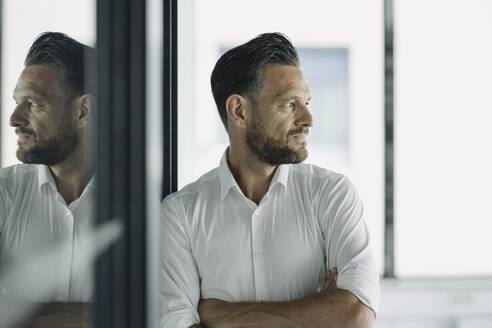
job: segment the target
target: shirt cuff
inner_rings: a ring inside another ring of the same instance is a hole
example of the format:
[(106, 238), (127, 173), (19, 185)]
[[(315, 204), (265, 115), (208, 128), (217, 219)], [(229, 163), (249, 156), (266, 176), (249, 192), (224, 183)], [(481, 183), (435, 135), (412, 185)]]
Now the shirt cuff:
[(346, 290), (352, 293), (358, 298), (360, 302), (372, 309), (376, 316), (379, 308), (380, 296), (380, 287), (378, 281), (380, 279), (373, 280), (366, 277), (362, 274), (358, 272), (346, 272), (342, 276), (338, 278), (336, 284), (338, 288)]
[(161, 319), (160, 324), (160, 328), (188, 328), (193, 325), (199, 325), (200, 321), (198, 315), (199, 314), (193, 315), (193, 313), (184, 313), (180, 311), (182, 313), (176, 313), (164, 315)]

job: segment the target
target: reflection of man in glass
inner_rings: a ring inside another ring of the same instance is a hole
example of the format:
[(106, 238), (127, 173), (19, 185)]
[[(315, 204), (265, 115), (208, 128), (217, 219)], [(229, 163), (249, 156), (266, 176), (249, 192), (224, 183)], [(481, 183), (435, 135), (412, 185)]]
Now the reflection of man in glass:
[(84, 56), (94, 50), (60, 33), (45, 33), (38, 37), (31, 47), (25, 61), (25, 68), (19, 78), (13, 94), (16, 106), (10, 118), (10, 125), (14, 127), (18, 138), (17, 158), (24, 163), (0, 169), (0, 265), (4, 270), (15, 257), (33, 251), (38, 247), (56, 243), (67, 246), (59, 250), (59, 266), (42, 268), (51, 272), (52, 281), (40, 284), (52, 284), (55, 288), (53, 298), (45, 299), (38, 290), (33, 272), (33, 282), (26, 282), (25, 286), (11, 290), (11, 286), (1, 286), (4, 293), (26, 300), (37, 302), (87, 302), (91, 294), (90, 284), (91, 274), (89, 270), (76, 276), (78, 255), (84, 253), (78, 242), (81, 233), (89, 228), (91, 214), (94, 207), (93, 191), (95, 182), (93, 180), (94, 164), (89, 155), (88, 145), (85, 141), (92, 121), (93, 97), (84, 93)]
[(222, 120), (228, 132), (230, 143), (218, 167), (163, 201), (161, 233), (161, 290), (164, 302), (163, 327), (237, 327), (372, 327), (379, 300), (378, 272), (369, 245), (368, 231), (364, 222), (361, 202), (352, 184), (342, 175), (312, 165), (300, 163), (307, 158), (306, 137), (314, 121), (309, 110), (310, 91), (301, 71), (296, 50), (282, 34), (271, 33), (262, 35), (225, 53), (216, 64), (211, 80), (213, 94)]

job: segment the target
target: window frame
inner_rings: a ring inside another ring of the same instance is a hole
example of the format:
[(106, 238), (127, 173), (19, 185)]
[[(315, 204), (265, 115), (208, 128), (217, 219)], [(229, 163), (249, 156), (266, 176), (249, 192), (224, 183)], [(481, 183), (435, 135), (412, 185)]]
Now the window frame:
[(95, 295), (93, 307), (93, 327), (146, 327), (148, 323), (147, 317), (146, 214), (146, 114), (146, 1), (128, 0), (111, 1), (97, 0), (97, 58), (89, 62), (90, 90), (96, 94), (97, 140), (93, 140), (97, 161), (97, 197), (96, 224), (99, 225), (113, 218), (121, 220), (125, 228), (122, 237), (97, 259), (95, 274)]

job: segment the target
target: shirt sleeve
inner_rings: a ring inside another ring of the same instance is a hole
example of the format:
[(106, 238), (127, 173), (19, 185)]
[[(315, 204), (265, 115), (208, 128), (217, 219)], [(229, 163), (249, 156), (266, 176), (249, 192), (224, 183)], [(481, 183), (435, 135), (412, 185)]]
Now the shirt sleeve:
[[(9, 215), (9, 206), (10, 204), (9, 199), (7, 196), (7, 192), (3, 189), (7, 186), (3, 180), (0, 180), (0, 241), (4, 238), (4, 229), (8, 215)], [(0, 251), (1, 251), (2, 245), (3, 243), (0, 242)]]
[(200, 296), (200, 287), (198, 271), (192, 253), (190, 240), (185, 227), (185, 214), (180, 204), (174, 199), (168, 196), (163, 202), (161, 206), (160, 239), (160, 291), (163, 308), (160, 327), (164, 328), (187, 328), (200, 322), (199, 315), (197, 309)]
[(7, 217), (8, 215), (8, 208), (7, 210), (8, 199), (6, 193), (4, 189), (6, 184), (3, 180), (0, 180), (0, 236), (1, 238), (1, 233)]
[(379, 274), (373, 252), (370, 246), (370, 238), (368, 229), (363, 217), (363, 205), (355, 188), (346, 177), (343, 177), (325, 185), (319, 204), (319, 210), (324, 238), (327, 270), (337, 266), (338, 272), (337, 287), (351, 292), (364, 304), (369, 307), (377, 314), (380, 298)]

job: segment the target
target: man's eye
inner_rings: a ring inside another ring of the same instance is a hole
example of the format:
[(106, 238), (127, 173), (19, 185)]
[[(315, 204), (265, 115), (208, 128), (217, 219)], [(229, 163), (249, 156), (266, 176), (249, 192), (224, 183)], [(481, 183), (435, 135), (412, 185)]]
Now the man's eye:
[(27, 104), (26, 104), (29, 109), (37, 109), (39, 108), (39, 104), (35, 102), (31, 101), (27, 101)]
[(296, 105), (295, 102), (291, 102), (287, 104), (287, 107), (291, 108), (295, 108)]

